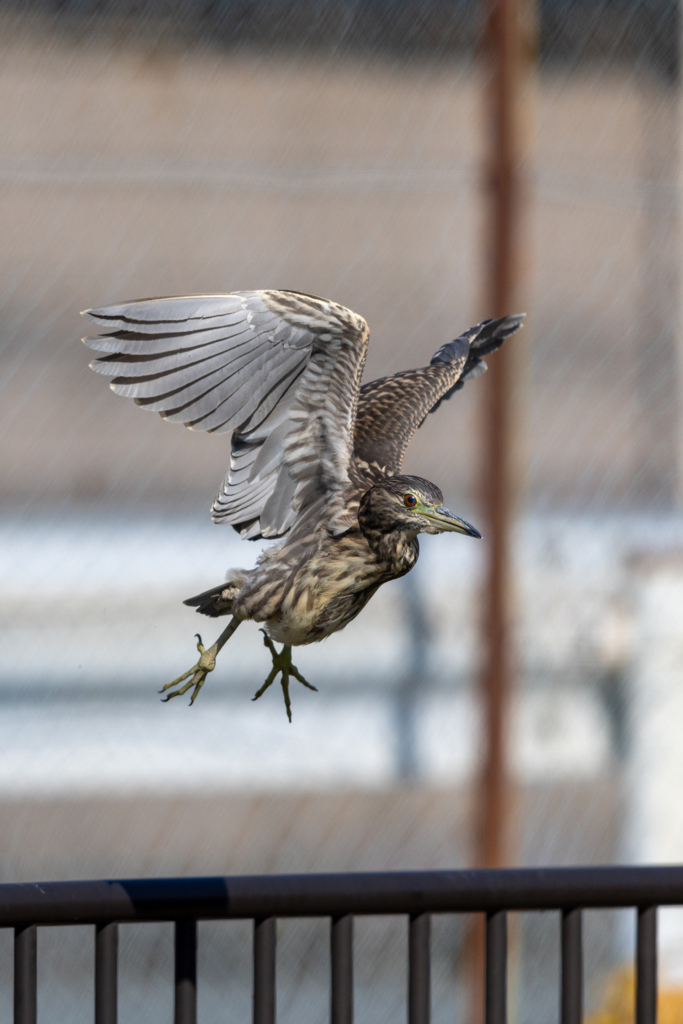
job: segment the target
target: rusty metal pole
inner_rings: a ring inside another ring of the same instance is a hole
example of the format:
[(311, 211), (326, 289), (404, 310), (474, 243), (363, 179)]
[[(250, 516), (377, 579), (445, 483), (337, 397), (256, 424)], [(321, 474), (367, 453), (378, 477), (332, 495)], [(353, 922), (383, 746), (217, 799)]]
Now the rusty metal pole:
[[(515, 499), (515, 394), (518, 384), (512, 367), (518, 355), (512, 341), (492, 357), (483, 384), (483, 468), (481, 487), (487, 559), (482, 616), (482, 659), (480, 695), (482, 701), (484, 750), (480, 782), (475, 798), (476, 827), (475, 862), (479, 867), (498, 867), (510, 863), (510, 814), (511, 794), (508, 774), (507, 737), (508, 716), (513, 677), (511, 633), (511, 529)], [(485, 21), (483, 45), (486, 117), (488, 133), (485, 173), (486, 197), (486, 278), (483, 315), (498, 317), (525, 309), (522, 293), (526, 259), (523, 224), (526, 185), (525, 172), (528, 130), (524, 112), (527, 77), (534, 46), (531, 0), (483, 0)], [(472, 936), (472, 1022), (483, 1020), (483, 922), (479, 922)]]
[[(482, 494), (488, 556), (483, 611), (483, 659), (481, 683), (484, 711), (485, 752), (479, 803), (481, 813), (477, 841), (477, 863), (483, 867), (498, 867), (509, 861), (506, 842), (508, 808), (507, 789), (506, 724), (512, 678), (510, 631), (510, 533), (514, 501), (514, 426), (513, 411), (515, 383), (513, 341), (491, 358), (484, 383), (484, 446)], [(485, 51), (488, 75), (488, 115), (489, 127), (487, 179), (488, 194), (486, 315), (498, 317), (520, 310), (524, 255), (522, 235), (522, 214), (524, 202), (524, 134), (522, 122), (522, 92), (526, 45), (522, 0), (485, 0), (486, 20)]]

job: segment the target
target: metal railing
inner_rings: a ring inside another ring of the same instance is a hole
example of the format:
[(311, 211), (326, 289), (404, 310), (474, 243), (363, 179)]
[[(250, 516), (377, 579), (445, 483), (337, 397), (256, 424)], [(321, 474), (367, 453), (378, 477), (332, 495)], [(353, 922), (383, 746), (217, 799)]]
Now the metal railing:
[(504, 1024), (507, 1018), (507, 912), (559, 910), (561, 935), (560, 1024), (581, 1024), (583, 995), (582, 909), (637, 907), (636, 992), (636, 1024), (655, 1024), (657, 987), (657, 906), (683, 904), (683, 867), (564, 868), (253, 876), (0, 885), (0, 927), (14, 927), (14, 1024), (35, 1024), (37, 1010), (37, 926), (85, 924), (95, 925), (95, 1024), (117, 1024), (118, 922), (175, 921), (175, 1024), (195, 1024), (197, 1017), (197, 921), (221, 919), (253, 919), (253, 1024), (274, 1024), (276, 1015), (276, 922), (279, 917), (325, 917), (330, 918), (331, 1024), (351, 1024), (353, 1017), (353, 915), (405, 915), (408, 932), (408, 1024), (428, 1024), (430, 1017), (430, 914), (483, 912), (486, 916), (485, 1024)]

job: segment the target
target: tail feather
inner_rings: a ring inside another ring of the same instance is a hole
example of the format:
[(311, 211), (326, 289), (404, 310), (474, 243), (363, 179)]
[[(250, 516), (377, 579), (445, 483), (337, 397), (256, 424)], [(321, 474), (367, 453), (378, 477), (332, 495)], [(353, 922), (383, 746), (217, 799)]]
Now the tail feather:
[(197, 613), (213, 617), (217, 617), (233, 613), (233, 601), (238, 594), (244, 581), (242, 578), (233, 578), (182, 602), (186, 605), (195, 608)]

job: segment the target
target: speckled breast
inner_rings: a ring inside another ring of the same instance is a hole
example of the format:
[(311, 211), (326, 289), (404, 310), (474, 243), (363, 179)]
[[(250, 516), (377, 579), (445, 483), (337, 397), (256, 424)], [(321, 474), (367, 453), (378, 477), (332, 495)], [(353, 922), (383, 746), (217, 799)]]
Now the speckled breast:
[(298, 572), (284, 596), (277, 615), (267, 620), (265, 629), (273, 639), (284, 644), (301, 645), (316, 642), (345, 627), (365, 606), (381, 584), (392, 577), (387, 571), (387, 566), (379, 564), (368, 547), (355, 543), (346, 549), (342, 544), (333, 553), (322, 551)]

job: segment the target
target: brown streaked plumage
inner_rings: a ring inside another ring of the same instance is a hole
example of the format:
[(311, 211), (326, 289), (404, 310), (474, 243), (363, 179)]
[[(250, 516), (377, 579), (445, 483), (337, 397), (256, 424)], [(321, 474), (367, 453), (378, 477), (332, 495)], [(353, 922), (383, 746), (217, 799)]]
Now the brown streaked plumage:
[[(245, 538), (284, 538), (279, 545), (264, 552), (253, 570), (232, 570), (225, 582), (185, 602), (208, 616), (232, 615), (230, 625), (207, 651), (199, 640), (200, 659), (194, 667), (164, 688), (173, 697), (193, 688), (192, 703), (223, 646), (243, 619), (261, 622), (274, 667), (254, 700), (280, 675), (290, 720), (289, 675), (310, 686), (291, 662), (291, 647), (318, 641), (348, 625), (382, 584), (406, 574), (418, 560), (418, 533), (454, 531), (479, 536), (477, 531), (445, 509), (440, 489), (419, 477), (400, 476), (402, 460), (412, 435), (431, 411), (486, 368), (482, 360), (521, 326), (521, 315), (481, 323), (438, 350), (429, 366), (360, 385), (370, 333), (363, 318), (334, 302), (294, 291), (264, 291), (144, 300), (84, 312), (108, 333), (84, 341), (104, 354), (90, 365), (96, 371), (113, 377), (111, 389), (165, 418), (211, 432), (232, 432), (230, 468), (212, 509), (214, 521), (233, 525)], [(285, 645), (278, 655), (272, 640)]]

